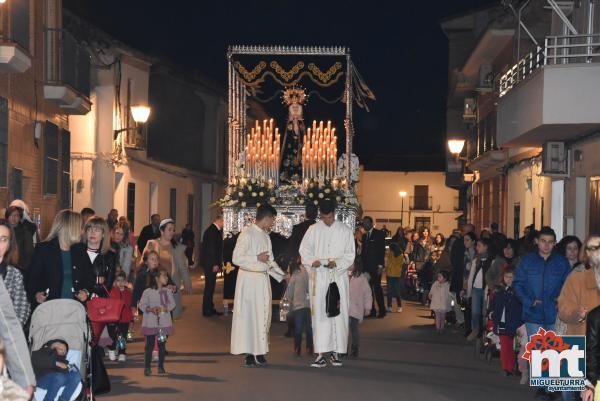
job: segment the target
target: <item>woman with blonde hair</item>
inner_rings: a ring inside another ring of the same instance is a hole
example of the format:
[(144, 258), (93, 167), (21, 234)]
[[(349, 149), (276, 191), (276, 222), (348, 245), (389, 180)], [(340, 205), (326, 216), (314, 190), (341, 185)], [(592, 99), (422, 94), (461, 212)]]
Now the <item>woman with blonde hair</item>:
[[(102, 217), (95, 216), (87, 220), (84, 227), (84, 242), (74, 244), (71, 248), (72, 262), (73, 268), (81, 269), (91, 272), (93, 281), (92, 293), (100, 297), (108, 298), (115, 278), (117, 255), (111, 250), (110, 239), (110, 231), (106, 222)], [(98, 340), (104, 328), (105, 324), (92, 321), (92, 330), (94, 335), (94, 339)]]
[(82, 219), (80, 214), (67, 209), (57, 212), (50, 232), (45, 241), (38, 243), (34, 251), (27, 276), (27, 292), (30, 301), (34, 307), (48, 300), (55, 299), (77, 299), (82, 302), (86, 301), (94, 286), (94, 279), (91, 271), (73, 265), (71, 259), (71, 246), (80, 242), (82, 226)]
[(173, 311), (173, 318), (176, 319), (180, 317), (183, 311), (181, 292), (179, 290), (182, 283), (188, 293), (191, 293), (191, 282), (187, 262), (185, 255), (185, 246), (174, 240), (175, 228), (174, 221), (168, 218), (161, 221), (159, 225), (160, 238), (148, 241), (144, 250), (143, 255), (150, 251), (154, 251), (159, 254), (160, 267), (166, 269), (175, 285), (174, 292), (176, 307)]

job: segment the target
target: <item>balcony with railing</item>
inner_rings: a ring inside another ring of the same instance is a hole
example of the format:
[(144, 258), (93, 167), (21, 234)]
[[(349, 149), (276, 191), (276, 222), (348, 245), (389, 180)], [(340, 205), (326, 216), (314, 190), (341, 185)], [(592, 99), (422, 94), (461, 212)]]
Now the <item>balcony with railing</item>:
[(31, 56), (29, 52), (30, 44), (30, 5), (29, 0), (16, 0), (4, 5), (0, 11), (0, 72), (20, 73), (24, 72), (30, 68), (32, 64)]
[(411, 196), (409, 199), (409, 210), (432, 210), (432, 197), (430, 196)]
[(92, 108), (89, 98), (90, 92), (90, 56), (86, 49), (78, 43), (76, 39), (65, 29), (45, 29), (45, 74), (44, 95), (46, 99), (55, 103), (67, 114), (86, 114)]
[(600, 34), (579, 35), (548, 36), (543, 46), (528, 54), (498, 79), (498, 146), (507, 147), (530, 146), (541, 146), (544, 142), (555, 140), (559, 141), (568, 140), (600, 128), (600, 114), (597, 109), (600, 98)]

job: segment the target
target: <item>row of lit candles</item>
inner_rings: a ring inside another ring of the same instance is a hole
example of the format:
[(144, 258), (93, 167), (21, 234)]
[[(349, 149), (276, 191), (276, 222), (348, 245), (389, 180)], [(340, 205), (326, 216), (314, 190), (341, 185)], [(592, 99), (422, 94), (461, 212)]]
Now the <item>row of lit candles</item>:
[(337, 137), (335, 134), (335, 128), (332, 128), (330, 120), (325, 127), (323, 120), (317, 125), (317, 121), (313, 121), (312, 128), (308, 128), (307, 132), (304, 136), (304, 140), (302, 148), (302, 176), (303, 180), (313, 178), (325, 178), (330, 179), (335, 176), (335, 169), (337, 157)]
[(248, 177), (259, 178), (267, 180), (272, 180), (278, 184), (280, 157), (280, 135), (278, 129), (273, 127), (273, 119), (268, 121), (264, 119), (262, 128), (258, 119), (250, 134), (247, 134), (245, 151), (246, 157), (245, 169)]

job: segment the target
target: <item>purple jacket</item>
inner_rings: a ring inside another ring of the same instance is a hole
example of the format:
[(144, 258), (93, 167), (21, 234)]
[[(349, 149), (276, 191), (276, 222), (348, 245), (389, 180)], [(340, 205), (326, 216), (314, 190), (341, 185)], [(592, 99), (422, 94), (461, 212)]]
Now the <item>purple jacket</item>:
[[(143, 312), (142, 329), (142, 335), (156, 335), (161, 328), (165, 333), (169, 335), (173, 333), (173, 327), (170, 313), (176, 306), (173, 294), (169, 289), (163, 288), (160, 290), (149, 288), (143, 292), (139, 305), (139, 309)], [(164, 311), (158, 315), (152, 312), (146, 312), (146, 308), (153, 308), (155, 307), (162, 307)]]

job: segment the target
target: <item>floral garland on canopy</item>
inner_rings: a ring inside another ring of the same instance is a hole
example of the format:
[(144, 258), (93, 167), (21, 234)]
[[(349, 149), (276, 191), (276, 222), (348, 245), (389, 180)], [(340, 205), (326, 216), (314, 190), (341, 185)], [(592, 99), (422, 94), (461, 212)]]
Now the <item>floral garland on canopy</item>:
[(314, 180), (307, 181), (302, 185), (297, 183), (281, 186), (276, 190), (271, 182), (258, 181), (254, 179), (246, 180), (242, 179), (227, 188), (227, 194), (221, 199), (215, 202), (215, 206), (236, 208), (257, 207), (263, 204), (280, 205), (304, 205), (308, 202), (313, 202), (316, 206), (321, 200), (330, 199), (340, 206), (355, 207), (359, 209), (360, 205), (353, 190), (349, 188), (338, 179), (320, 181)]
[(238, 208), (253, 207), (258, 207), (263, 204), (276, 204), (275, 191), (272, 182), (264, 182), (253, 179), (248, 180), (241, 179), (234, 185), (232, 185), (227, 188), (227, 194), (221, 199), (214, 203), (215, 205), (221, 207), (234, 207)]

